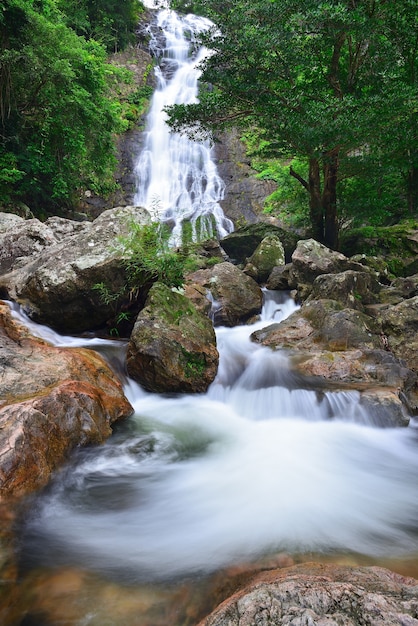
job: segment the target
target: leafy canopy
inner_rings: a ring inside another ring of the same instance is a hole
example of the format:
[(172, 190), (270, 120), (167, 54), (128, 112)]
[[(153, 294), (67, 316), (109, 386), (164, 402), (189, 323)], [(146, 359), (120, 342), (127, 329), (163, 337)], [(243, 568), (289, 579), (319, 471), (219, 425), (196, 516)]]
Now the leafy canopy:
[(396, 157), (399, 171), (408, 172), (416, 163), (411, 141), (416, 134), (417, 89), (416, 84), (417, 44), (416, 31), (417, 19), (415, 3), (410, 0), (389, 3), (384, 0), (330, 0), (319, 3), (313, 0), (210, 0), (191, 2), (177, 1), (172, 4), (180, 9), (197, 11), (209, 17), (216, 25), (201, 38), (211, 52), (203, 64), (202, 85), (199, 103), (185, 106), (178, 105), (169, 109), (170, 123), (175, 130), (204, 131), (213, 134), (232, 126), (258, 130), (263, 138), (265, 155), (280, 157), (299, 157), (309, 162), (307, 175), (290, 168), (290, 173), (307, 192), (313, 235), (331, 245), (337, 244), (341, 181), (359, 174), (372, 153), (375, 161), (388, 163)]

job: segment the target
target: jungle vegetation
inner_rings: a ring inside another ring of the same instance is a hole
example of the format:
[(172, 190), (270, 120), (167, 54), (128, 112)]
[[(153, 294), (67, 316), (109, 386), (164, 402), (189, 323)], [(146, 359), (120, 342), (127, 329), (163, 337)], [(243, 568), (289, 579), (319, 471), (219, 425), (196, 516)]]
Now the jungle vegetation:
[(116, 80), (129, 80), (128, 74), (108, 63), (108, 53), (127, 45), (133, 37), (142, 5), (136, 0), (77, 0), (3, 0), (0, 7), (0, 205), (21, 202), (26, 203), (36, 215), (41, 216), (45, 210), (52, 211), (74, 206), (79, 188), (88, 188), (100, 193), (106, 193), (114, 185), (115, 149), (115, 133), (123, 131), (127, 124), (120, 103), (113, 94), (112, 87)]

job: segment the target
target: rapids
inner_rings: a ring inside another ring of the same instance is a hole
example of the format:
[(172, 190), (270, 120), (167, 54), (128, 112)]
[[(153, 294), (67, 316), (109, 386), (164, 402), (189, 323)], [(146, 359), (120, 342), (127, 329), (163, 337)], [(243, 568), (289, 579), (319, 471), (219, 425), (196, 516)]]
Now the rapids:
[(59, 566), (70, 565), (92, 570), (128, 582), (158, 581), (211, 572), (219, 568), (272, 553), (336, 552), (357, 553), (374, 557), (401, 557), (417, 552), (418, 495), (415, 482), (418, 471), (417, 433), (413, 423), (409, 428), (381, 429), (367, 423), (367, 417), (358, 405), (358, 392), (329, 392), (318, 395), (313, 390), (297, 388), (288, 375), (286, 355), (251, 343), (249, 336), (254, 329), (269, 323), (268, 315), (280, 322), (296, 308), (287, 295), (266, 291), (262, 320), (251, 326), (216, 329), (220, 359), (219, 373), (207, 394), (166, 397), (148, 393), (126, 378), (125, 391), (135, 409), (135, 415), (115, 429), (113, 437), (102, 447), (78, 451), (69, 465), (58, 474), (47, 491), (38, 497), (24, 529), (23, 559), (34, 565)]
[[(296, 309), (288, 295), (266, 291), (262, 319), (251, 326), (216, 329), (220, 363), (217, 377), (206, 394), (167, 396), (147, 393), (124, 374), (123, 363), (126, 345), (123, 341), (64, 337), (29, 320), (12, 304), (13, 314), (26, 323), (32, 332), (59, 346), (83, 346), (103, 352), (124, 382), (125, 391), (136, 411), (131, 418), (115, 426), (113, 436), (102, 446), (78, 450), (45, 490), (30, 499), (18, 531), (22, 588), (20, 604), (24, 624), (70, 624), (74, 626), (181, 626), (194, 624), (213, 607), (208, 599), (207, 574), (261, 557), (285, 553), (299, 559), (331, 559), (338, 556), (355, 561), (384, 564), (396, 563), (399, 570), (418, 553), (418, 440), (415, 420), (406, 428), (380, 429), (360, 405), (358, 391), (330, 392), (316, 391), (291, 375), (286, 354), (262, 347), (250, 341), (251, 332), (269, 323), (281, 321)], [(187, 138), (170, 134), (164, 122), (164, 107), (175, 102), (191, 102), (197, 97), (198, 63), (206, 51), (193, 50), (193, 29), (208, 28), (208, 21), (192, 16), (182, 18), (164, 8), (157, 13), (158, 26), (166, 35), (151, 40), (161, 61), (156, 70), (158, 82), (146, 128), (145, 142), (136, 167), (138, 188), (135, 202), (154, 210), (156, 218), (174, 224), (174, 244), (179, 238), (184, 220), (190, 220), (196, 236), (214, 227), (220, 237), (233, 229), (220, 207), (224, 189), (207, 144), (192, 144)], [(174, 594), (166, 607), (168, 588)], [(182, 581), (188, 579), (190, 587), (187, 593)], [(201, 583), (203, 599), (196, 596)], [(154, 9), (152, 0), (144, 3)], [(415, 564), (411, 574), (418, 576)]]

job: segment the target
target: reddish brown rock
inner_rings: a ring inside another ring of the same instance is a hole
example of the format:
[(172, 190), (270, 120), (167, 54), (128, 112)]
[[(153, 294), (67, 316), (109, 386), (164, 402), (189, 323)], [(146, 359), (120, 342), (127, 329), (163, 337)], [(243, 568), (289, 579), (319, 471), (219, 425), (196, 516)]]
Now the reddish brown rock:
[(65, 460), (72, 449), (80, 445), (103, 442), (111, 433), (111, 424), (131, 414), (132, 408), (124, 395), (122, 387), (103, 358), (88, 349), (57, 348), (40, 339), (33, 337), (25, 327), (12, 318), (9, 307), (5, 304), (0, 305), (0, 496), (19, 496), (30, 492), (46, 484), (52, 472)]

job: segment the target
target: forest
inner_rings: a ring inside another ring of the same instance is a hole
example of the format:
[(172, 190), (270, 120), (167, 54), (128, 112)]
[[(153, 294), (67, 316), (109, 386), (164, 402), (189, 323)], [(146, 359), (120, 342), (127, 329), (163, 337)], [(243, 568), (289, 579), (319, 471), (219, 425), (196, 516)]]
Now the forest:
[(135, 31), (143, 7), (135, 0), (78, 0), (4, 0), (0, 9), (0, 204), (24, 202), (37, 217), (71, 208), (77, 203), (80, 189), (87, 188), (102, 194), (109, 192), (114, 184), (115, 154), (115, 135), (125, 130), (127, 125), (122, 104), (117, 97), (114, 86), (117, 82), (129, 80), (129, 74), (108, 63), (109, 54), (135, 41)]
[[(196, 0), (173, 0), (170, 5), (178, 11), (193, 12), (210, 18), (215, 26), (200, 37), (211, 52), (202, 66), (200, 97), (198, 104), (173, 106), (169, 111), (171, 128), (197, 136), (210, 135), (215, 142), (219, 132), (238, 127), (259, 177), (277, 181), (277, 190), (266, 200), (266, 210), (293, 228), (309, 226), (312, 237), (336, 249), (341, 228), (369, 225), (384, 226), (416, 218), (418, 189), (417, 123), (417, 59), (418, 41), (417, 14), (415, 0), (400, 0), (393, 4), (383, 0), (331, 0), (319, 3), (312, 0)], [(114, 85), (129, 80), (129, 75), (108, 62), (109, 53), (135, 42), (135, 29), (144, 8), (138, 2), (110, 0), (5, 0), (0, 11), (0, 109), (1, 139), (0, 204), (23, 202), (37, 215), (75, 207), (82, 188), (104, 195), (114, 188), (115, 137), (129, 127)]]

